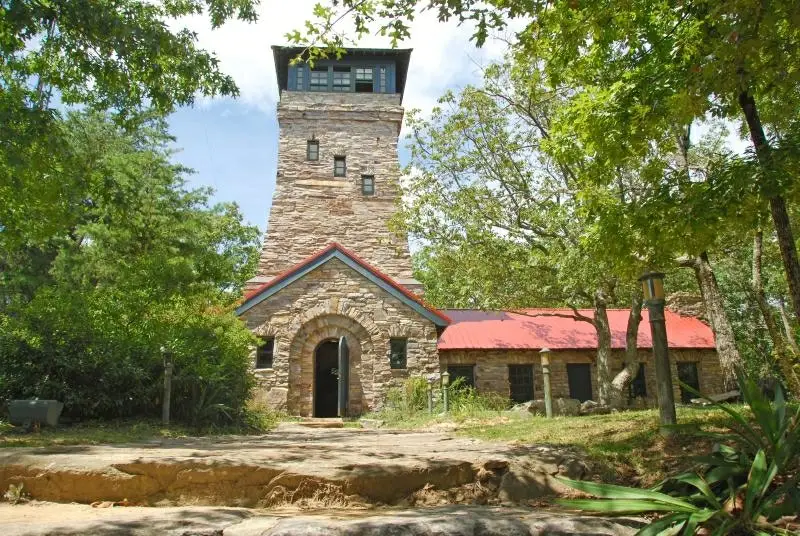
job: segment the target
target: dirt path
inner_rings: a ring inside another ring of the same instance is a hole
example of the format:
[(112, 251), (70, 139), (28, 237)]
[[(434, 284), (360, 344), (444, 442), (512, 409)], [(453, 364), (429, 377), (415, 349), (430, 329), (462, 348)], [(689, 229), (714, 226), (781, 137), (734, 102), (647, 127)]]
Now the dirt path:
[(13, 506), (0, 503), (0, 516), (4, 536), (80, 535), (106, 536), (113, 535), (154, 536), (158, 535), (191, 536), (373, 536), (385, 534), (406, 535), (473, 536), (557, 536), (562, 535), (585, 536), (631, 536), (643, 524), (637, 520), (613, 520), (584, 516), (570, 516), (549, 511), (540, 511), (518, 507), (454, 506), (410, 510), (395, 509), (303, 511), (288, 509), (261, 511), (238, 508), (204, 507), (174, 507), (156, 508), (134, 507), (94, 508), (84, 505), (43, 503)]
[(0, 489), (5, 490), (11, 484), (24, 483), (24, 489), (33, 499), (60, 502), (128, 501), (138, 505), (182, 505), (276, 507), (288, 504), (307, 506), (409, 505), (522, 503), (561, 490), (553, 475), (583, 478), (589, 470), (574, 452), (541, 446), (514, 446), (456, 437), (443, 433), (350, 429), (315, 429), (285, 423), (269, 434), (257, 437), (203, 438), (158, 441), (132, 445), (0, 449)]

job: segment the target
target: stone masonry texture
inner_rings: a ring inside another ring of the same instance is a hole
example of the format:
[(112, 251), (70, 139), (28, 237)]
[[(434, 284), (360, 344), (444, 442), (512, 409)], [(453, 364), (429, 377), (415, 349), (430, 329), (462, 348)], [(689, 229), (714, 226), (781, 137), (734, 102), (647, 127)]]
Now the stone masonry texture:
[[(354, 93), (346, 94), (283, 91), (278, 107), (279, 135), (279, 157), (275, 191), (256, 278), (249, 283), (248, 291), (314, 254), (331, 242), (338, 242), (380, 270), (398, 280), (411, 279), (411, 263), (407, 240), (390, 232), (388, 223), (397, 208), (400, 170), (397, 152), (397, 142), (403, 116), (399, 95)], [(374, 175), (375, 195), (361, 195), (361, 175)], [(319, 159), (313, 162), (306, 159), (307, 142), (313, 139), (319, 141)], [(344, 156), (346, 160), (346, 177), (334, 177), (334, 156)]]
[[(474, 365), (476, 388), (483, 392), (494, 392), (508, 397), (510, 393), (508, 374), (508, 365), (522, 365), (529, 364), (533, 366), (534, 388), (534, 398), (543, 398), (543, 389), (540, 354), (535, 350), (488, 350), (454, 351), (440, 351), (441, 370), (444, 371), (448, 365)], [(693, 362), (697, 364), (701, 392), (709, 394), (719, 393), (725, 391), (722, 373), (716, 351), (712, 350), (671, 350), (670, 354), (675, 400), (680, 402), (680, 393), (677, 381), (677, 363), (686, 362)], [(591, 363), (592, 396), (597, 397), (597, 370), (593, 360), (594, 351), (553, 351), (551, 355), (551, 388), (553, 398), (570, 398), (567, 370), (567, 363)], [(647, 398), (644, 402), (648, 405), (656, 405), (656, 386), (654, 362), (651, 351), (641, 350), (639, 362), (645, 366), (645, 377)], [(615, 349), (612, 353), (612, 370), (616, 373), (623, 368), (624, 352)]]
[[(241, 315), (248, 327), (258, 335), (275, 337), (273, 368), (257, 369), (255, 373), (262, 390), (288, 387), (286, 405), (290, 414), (312, 417), (314, 389), (314, 356), (317, 346), (324, 341), (346, 335), (351, 354), (348, 414), (355, 415), (379, 408), (389, 388), (400, 385), (409, 375), (422, 375), (438, 372), (437, 331), (434, 324), (338, 260), (333, 258)], [(407, 369), (391, 369), (389, 362), (389, 342), (392, 337), (407, 338)]]

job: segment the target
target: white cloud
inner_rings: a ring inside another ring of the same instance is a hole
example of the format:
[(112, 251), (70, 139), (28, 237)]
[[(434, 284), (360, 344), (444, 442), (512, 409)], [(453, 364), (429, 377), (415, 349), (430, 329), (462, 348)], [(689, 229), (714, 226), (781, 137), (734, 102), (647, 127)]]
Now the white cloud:
[[(302, 28), (304, 21), (310, 19), (313, 7), (317, 0), (262, 0), (258, 22), (254, 24), (232, 21), (213, 31), (206, 16), (188, 17), (177, 22), (176, 26), (185, 26), (197, 33), (200, 47), (215, 53), (220, 60), (222, 70), (234, 78), (241, 91), (240, 102), (272, 114), (277, 100), (277, 92), (271, 46), (286, 43), (285, 34), (289, 31)], [(429, 110), (444, 91), (467, 81), (477, 81), (480, 77), (479, 65), (500, 57), (504, 50), (504, 45), (497, 41), (490, 41), (481, 49), (477, 49), (470, 41), (472, 26), (458, 26), (454, 22), (439, 23), (431, 11), (418, 16), (412, 26), (412, 37), (398, 46), (405, 48), (413, 48), (404, 101), (404, 107)], [(358, 46), (373, 47), (390, 47), (389, 39), (371, 35), (360, 41)], [(214, 105), (214, 101), (203, 100), (202, 105)]]

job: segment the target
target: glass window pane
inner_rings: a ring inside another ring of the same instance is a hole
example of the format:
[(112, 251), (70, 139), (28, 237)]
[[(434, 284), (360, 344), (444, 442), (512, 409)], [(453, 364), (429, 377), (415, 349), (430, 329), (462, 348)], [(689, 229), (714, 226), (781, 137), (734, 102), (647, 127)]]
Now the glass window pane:
[(334, 67), (333, 74), (333, 91), (342, 92), (349, 92), (351, 88), (351, 73), (349, 67)]
[(321, 68), (315, 68), (311, 70), (310, 75), (310, 81), (309, 86), (310, 90), (315, 91), (326, 91), (328, 87), (328, 69), (325, 67)]
[(407, 368), (407, 339), (394, 338), (390, 340), (390, 368), (395, 369), (403, 369)]
[(360, 67), (356, 69), (356, 81), (367, 81), (371, 82), (373, 79), (373, 67)]
[(259, 346), (256, 352), (256, 369), (268, 368), (272, 368), (273, 364), (274, 344), (274, 338), (271, 337), (262, 339), (263, 345)]
[(304, 89), (304, 73), (305, 69), (302, 67), (298, 67), (296, 73), (296, 90), (301, 91)]
[(373, 175), (362, 175), (362, 195), (374, 195), (375, 190), (374, 177)]
[(307, 143), (307, 160), (317, 161), (319, 157), (319, 142), (315, 140), (309, 140)]
[(345, 157), (339, 156), (334, 158), (334, 177), (346, 177), (346, 162)]

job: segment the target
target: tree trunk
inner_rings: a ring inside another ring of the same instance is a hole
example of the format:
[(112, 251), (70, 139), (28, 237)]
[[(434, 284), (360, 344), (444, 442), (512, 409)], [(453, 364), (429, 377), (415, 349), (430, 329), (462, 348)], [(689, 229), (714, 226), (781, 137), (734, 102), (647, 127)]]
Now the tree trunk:
[(800, 381), (794, 371), (791, 358), (787, 350), (786, 342), (781, 334), (772, 311), (767, 301), (763, 287), (762, 270), (763, 235), (760, 229), (754, 236), (752, 274), (752, 290), (773, 344), (773, 349), (775, 360), (785, 379), (787, 388), (795, 397), (800, 397)]
[[(766, 188), (772, 217), (779, 244), (790, 295), (795, 314), (800, 319), (800, 263), (788, 213), (784, 198), (771, 188)], [(772, 170), (770, 146), (764, 132), (753, 96), (747, 91), (742, 91), (739, 96), (739, 104), (744, 114), (759, 163), (766, 175)]]
[(733, 387), (736, 382), (736, 370), (741, 364), (741, 358), (736, 345), (732, 326), (724, 308), (724, 302), (706, 252), (702, 252), (688, 264), (694, 269), (696, 278), (703, 298), (710, 324), (715, 336), (715, 342), (726, 387)]
[(786, 337), (792, 350), (795, 359), (800, 358), (800, 348), (795, 337), (795, 331), (791, 323), (791, 321), (786, 311), (783, 299), (781, 299), (779, 303), (779, 309)]
[(628, 319), (626, 331), (626, 348), (624, 358), (624, 366), (621, 372), (616, 375), (611, 383), (610, 395), (612, 407), (623, 407), (627, 403), (623, 394), (638, 373), (640, 366), (638, 354), (638, 331), (640, 323), (642, 319), (641, 312), (643, 301), (642, 291), (641, 286), (637, 285), (632, 300), (632, 304)]
[(598, 290), (595, 294), (594, 299), (594, 326), (597, 332), (598, 344), (597, 357), (596, 357), (598, 393), (598, 402), (602, 405), (609, 405), (611, 401), (610, 399), (611, 379), (611, 335), (610, 326), (607, 313), (607, 298), (605, 294), (602, 290)]

